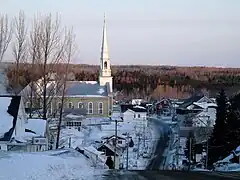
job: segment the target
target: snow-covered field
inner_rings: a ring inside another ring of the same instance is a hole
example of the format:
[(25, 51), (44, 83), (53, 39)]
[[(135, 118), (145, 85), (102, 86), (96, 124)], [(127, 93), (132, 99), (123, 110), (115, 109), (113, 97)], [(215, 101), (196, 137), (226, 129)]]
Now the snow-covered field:
[(0, 152), (0, 180), (41, 180), (45, 179), (46, 180), (68, 180), (73, 179), (84, 180), (88, 179), (89, 180), (93, 179), (94, 175), (99, 175), (106, 170), (98, 170), (94, 169), (88, 159), (78, 152), (74, 150), (68, 149), (63, 150), (49, 151), (45, 152), (29, 153), (20, 153)]

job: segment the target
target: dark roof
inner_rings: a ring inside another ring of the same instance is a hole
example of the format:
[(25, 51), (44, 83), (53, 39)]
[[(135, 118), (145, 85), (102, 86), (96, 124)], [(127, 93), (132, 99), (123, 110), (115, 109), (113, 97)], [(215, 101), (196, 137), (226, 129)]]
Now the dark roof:
[(189, 98), (185, 100), (184, 101), (179, 107), (180, 108), (186, 108), (194, 102), (196, 102), (200, 100), (200, 99), (204, 97), (204, 95), (196, 95), (192, 96)]
[(2, 95), (0, 96), (0, 100), (1, 102), (1, 98), (5, 98), (7, 97), (11, 98), (11, 100), (10, 104), (6, 104), (6, 106), (0, 107), (1, 108), (2, 108), (7, 111), (7, 112), (11, 117), (12, 115), (11, 121), (12, 119), (12, 127), (6, 132), (0, 132), (5, 134), (1, 137), (0, 136), (0, 141), (10, 141), (11, 138), (16, 125), (17, 119), (19, 108), (20, 103), (21, 99), (21, 96), (14, 96), (8, 95), (4, 96)]
[(135, 112), (147, 112), (147, 109), (146, 108), (134, 107), (130, 110), (133, 110)]
[(121, 112), (123, 113), (127, 111), (129, 109), (133, 108), (134, 105), (130, 104), (121, 104)]
[(67, 84), (67, 89), (68, 87), (66, 94), (67, 96), (76, 95), (91, 95), (96, 96), (94, 95), (104, 96), (108, 96), (107, 87), (108, 86), (100, 86), (97, 82), (87, 81), (80, 82), (78, 81), (68, 81)]
[(127, 111), (129, 109), (135, 112), (147, 112), (147, 109), (145, 108), (140, 108), (141, 106), (132, 105), (126, 104), (122, 104), (121, 107), (121, 112), (123, 113)]
[[(97, 84), (97, 81), (67, 81), (66, 84), (66, 91), (65, 96), (104, 96), (102, 97), (108, 96), (109, 92), (109, 88), (108, 87), (109, 85), (104, 86), (100, 86), (98, 82)], [(62, 91), (61, 90), (63, 89), (63, 85), (59, 83), (58, 82), (56, 86), (54, 81), (50, 81), (48, 86), (47, 89), (47, 96), (52, 96), (56, 93), (57, 95), (61, 96)], [(30, 95), (31, 89), (30, 85), (29, 85), (24, 89), (23, 93), (26, 95)], [(39, 89), (39, 87), (37, 84), (35, 88), (34, 86), (34, 89), (36, 89), (37, 86)], [(36, 91), (38, 90), (34, 90), (34, 92), (38, 92)], [(57, 88), (57, 92), (56, 90)]]

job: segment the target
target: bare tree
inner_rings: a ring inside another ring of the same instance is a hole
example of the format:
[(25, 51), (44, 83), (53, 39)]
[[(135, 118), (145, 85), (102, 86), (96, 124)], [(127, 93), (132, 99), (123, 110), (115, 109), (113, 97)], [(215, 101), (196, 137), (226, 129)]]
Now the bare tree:
[(27, 56), (26, 58), (27, 52), (27, 31), (26, 20), (25, 15), (23, 11), (20, 11), (18, 16), (13, 18), (13, 31), (14, 39), (12, 48), (13, 54), (15, 61), (16, 66), (14, 69), (14, 86), (13, 91), (16, 95), (17, 94), (19, 93), (21, 89), (19, 79), (20, 73), (19, 73), (21, 69), (20, 68), (20, 64), (24, 63), (25, 60), (26, 62)]
[(39, 32), (38, 36), (39, 40), (39, 46), (38, 51), (40, 52), (37, 52), (39, 61), (38, 60), (37, 67), (40, 71), (40, 73), (42, 77), (41, 84), (37, 83), (38, 89), (41, 88), (40, 92), (39, 97), (41, 100), (42, 107), (43, 113), (42, 112), (43, 119), (47, 119), (47, 111), (49, 107), (53, 98), (54, 95), (56, 95), (56, 82), (53, 82), (53, 80), (51, 74), (55, 71), (57, 66), (63, 58), (64, 52), (64, 47), (65, 43), (63, 37), (63, 29), (61, 28), (59, 16), (57, 15), (55, 20), (54, 21), (51, 14), (44, 16), (40, 15), (38, 20), (39, 26)]
[(76, 51), (75, 36), (72, 29), (70, 30), (66, 30), (65, 40), (66, 44), (65, 45), (65, 50), (64, 52), (66, 60), (64, 64), (65, 66), (62, 81), (63, 79), (63, 86), (61, 94), (61, 105), (59, 111), (59, 119), (57, 131), (56, 150), (59, 146), (59, 142), (61, 127), (62, 121), (63, 109), (65, 102), (65, 95), (67, 88), (67, 84), (69, 69), (69, 65), (72, 60), (72, 58)]
[(10, 24), (7, 16), (8, 15), (1, 15), (0, 13), (0, 62), (2, 62), (4, 55), (7, 49), (12, 37), (12, 27), (11, 22)]
[(32, 114), (33, 108), (36, 103), (36, 101), (34, 101), (36, 98), (34, 82), (37, 74), (36, 72), (37, 70), (36, 65), (41, 59), (40, 39), (39, 37), (40, 33), (40, 25), (39, 21), (36, 16), (33, 21), (32, 28), (30, 32), (30, 35), (28, 47), (29, 56), (31, 60), (30, 77), (31, 82), (30, 83), (30, 88), (27, 92), (26, 98), (29, 100), (29, 104), (30, 112), (29, 117), (32, 118)]

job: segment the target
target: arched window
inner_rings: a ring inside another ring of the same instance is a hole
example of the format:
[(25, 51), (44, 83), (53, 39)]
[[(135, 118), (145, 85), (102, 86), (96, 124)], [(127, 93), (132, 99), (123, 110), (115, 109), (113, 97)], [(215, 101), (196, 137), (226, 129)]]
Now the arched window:
[(88, 104), (88, 114), (93, 114), (93, 104), (94, 103), (90, 102)]
[(107, 61), (105, 61), (104, 64), (104, 69), (107, 69)]
[(68, 103), (68, 108), (73, 108), (73, 103), (71, 102)]
[(26, 102), (26, 108), (30, 108), (31, 105), (30, 102)]
[(61, 107), (61, 102), (58, 102), (58, 104), (57, 108), (60, 109)]
[(100, 102), (98, 104), (98, 112), (99, 114), (103, 114), (103, 104), (104, 103)]
[(84, 104), (81, 102), (78, 103), (78, 108), (84, 108)]

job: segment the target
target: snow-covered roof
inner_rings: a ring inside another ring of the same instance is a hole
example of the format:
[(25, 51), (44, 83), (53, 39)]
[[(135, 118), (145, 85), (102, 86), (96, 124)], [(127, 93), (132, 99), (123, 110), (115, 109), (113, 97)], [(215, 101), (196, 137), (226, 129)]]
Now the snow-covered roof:
[[(65, 95), (65, 97), (107, 97), (109, 92), (107, 86), (101, 86), (95, 81), (67, 81), (66, 84), (67, 89)], [(62, 96), (62, 91), (63, 85), (58, 82), (54, 81), (49, 81), (47, 87), (47, 95), (51, 96), (53, 95), (58, 96)], [(38, 88), (43, 86), (41, 85), (36, 85), (42, 83), (37, 81), (36, 83), (35, 81), (36, 87), (35, 88), (39, 90), (35, 90), (38, 96), (42, 96), (41, 95), (43, 92), (44, 91), (40, 88)], [(30, 95), (31, 89), (30, 85), (29, 85), (22, 90), (22, 94), (29, 95)]]
[(47, 121), (42, 119), (28, 119), (28, 123), (26, 125), (26, 129), (30, 130), (36, 133), (37, 135), (45, 137), (43, 136), (45, 136), (46, 128), (47, 128), (46, 125)]
[(11, 129), (13, 125), (12, 126), (13, 122), (12, 122), (13, 120), (13, 116), (12, 116), (7, 112), (8, 110), (8, 106), (10, 105), (11, 101), (12, 98), (10, 97), (0, 97), (0, 114), (1, 118), (0, 129), (0, 136), (2, 136)]
[(16, 125), (17, 118), (18, 116), (19, 106), (21, 98), (20, 96), (0, 96), (0, 114), (1, 118), (0, 125), (0, 141), (9, 141), (11, 138)]
[(217, 107), (217, 104), (213, 103), (202, 102), (200, 103), (194, 102), (193, 104), (198, 106), (204, 109), (208, 108), (209, 107)]

